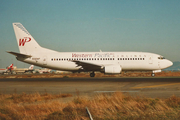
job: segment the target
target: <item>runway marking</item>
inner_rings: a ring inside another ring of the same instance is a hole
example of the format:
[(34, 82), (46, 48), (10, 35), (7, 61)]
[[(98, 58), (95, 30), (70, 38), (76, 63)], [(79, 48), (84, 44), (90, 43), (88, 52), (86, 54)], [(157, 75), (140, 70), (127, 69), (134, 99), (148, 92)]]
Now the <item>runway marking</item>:
[(173, 83), (171, 84), (165, 84), (157, 85), (149, 86), (137, 87), (132, 87), (133, 89), (146, 88), (152, 88), (156, 87), (167, 86), (180, 84), (180, 83)]
[(95, 91), (93, 92), (102, 93), (106, 93), (119, 92), (140, 92), (138, 91)]

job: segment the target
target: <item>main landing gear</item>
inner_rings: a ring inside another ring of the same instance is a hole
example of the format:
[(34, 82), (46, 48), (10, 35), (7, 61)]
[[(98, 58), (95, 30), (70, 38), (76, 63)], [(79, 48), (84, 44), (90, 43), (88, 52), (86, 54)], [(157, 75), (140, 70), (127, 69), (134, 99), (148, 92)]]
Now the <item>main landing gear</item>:
[(90, 77), (94, 77), (95, 75), (94, 70), (91, 74), (90, 72)]

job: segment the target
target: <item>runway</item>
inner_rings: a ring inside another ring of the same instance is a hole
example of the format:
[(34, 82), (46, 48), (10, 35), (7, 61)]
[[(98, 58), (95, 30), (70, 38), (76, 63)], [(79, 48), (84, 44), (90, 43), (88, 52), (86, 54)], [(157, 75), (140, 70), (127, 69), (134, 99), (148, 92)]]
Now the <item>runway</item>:
[(7, 94), (11, 94), (15, 93), (19, 94), (24, 92), (25, 93), (33, 93), (35, 92), (44, 93), (46, 92), (54, 94), (63, 93), (68, 93), (74, 95), (72, 96), (81, 95), (85, 95), (90, 96), (95, 95), (101, 93), (105, 93), (122, 92), (126, 94), (133, 95), (140, 95), (148, 97), (157, 98), (167, 98), (173, 95), (180, 97), (180, 77), (166, 77), (162, 78), (156, 77), (147, 77), (143, 78), (141, 77), (139, 78), (21, 78), (15, 79), (17, 78), (9, 79), (0, 79), (0, 93)]

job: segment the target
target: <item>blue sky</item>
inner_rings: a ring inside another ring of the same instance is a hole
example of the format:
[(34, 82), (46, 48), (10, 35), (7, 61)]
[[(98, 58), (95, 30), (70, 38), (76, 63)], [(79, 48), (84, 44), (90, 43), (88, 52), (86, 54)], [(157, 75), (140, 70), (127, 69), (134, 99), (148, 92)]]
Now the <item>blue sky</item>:
[(156, 53), (164, 56), (171, 61), (180, 61), (180, 57), (179, 53), (180, 49), (179, 45), (180, 45), (180, 0), (2, 0), (0, 6), (0, 67), (2, 68), (7, 66), (13, 62), (17, 67), (28, 67), (29, 65), (24, 63), (18, 62), (15, 57), (5, 52), (6, 51), (12, 51), (19, 52), (17, 44), (12, 25), (13, 22), (21, 22), (25, 27), (41, 46), (55, 50), (65, 52), (84, 52), (82, 51), (93, 52), (101, 50), (104, 51), (139, 51)]

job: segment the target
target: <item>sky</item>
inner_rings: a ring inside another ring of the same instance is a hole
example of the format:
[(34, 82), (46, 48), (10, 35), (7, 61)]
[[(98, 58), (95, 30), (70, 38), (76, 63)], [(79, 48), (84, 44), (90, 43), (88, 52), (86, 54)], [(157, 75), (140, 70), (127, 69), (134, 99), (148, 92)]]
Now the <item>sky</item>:
[(126, 51), (149, 52), (159, 54), (172, 61), (180, 61), (180, 53), (179, 55), (180, 47), (180, 0), (1, 0), (0, 9), (0, 68), (4, 68), (8, 66), (12, 63), (19, 68), (28, 67), (31, 65), (17, 61), (14, 55), (6, 53), (6, 51), (10, 51), (19, 52), (15, 36), (12, 25), (13, 22), (20, 22), (29, 32), (41, 46), (61, 52), (98, 52), (98, 50), (115, 52)]

